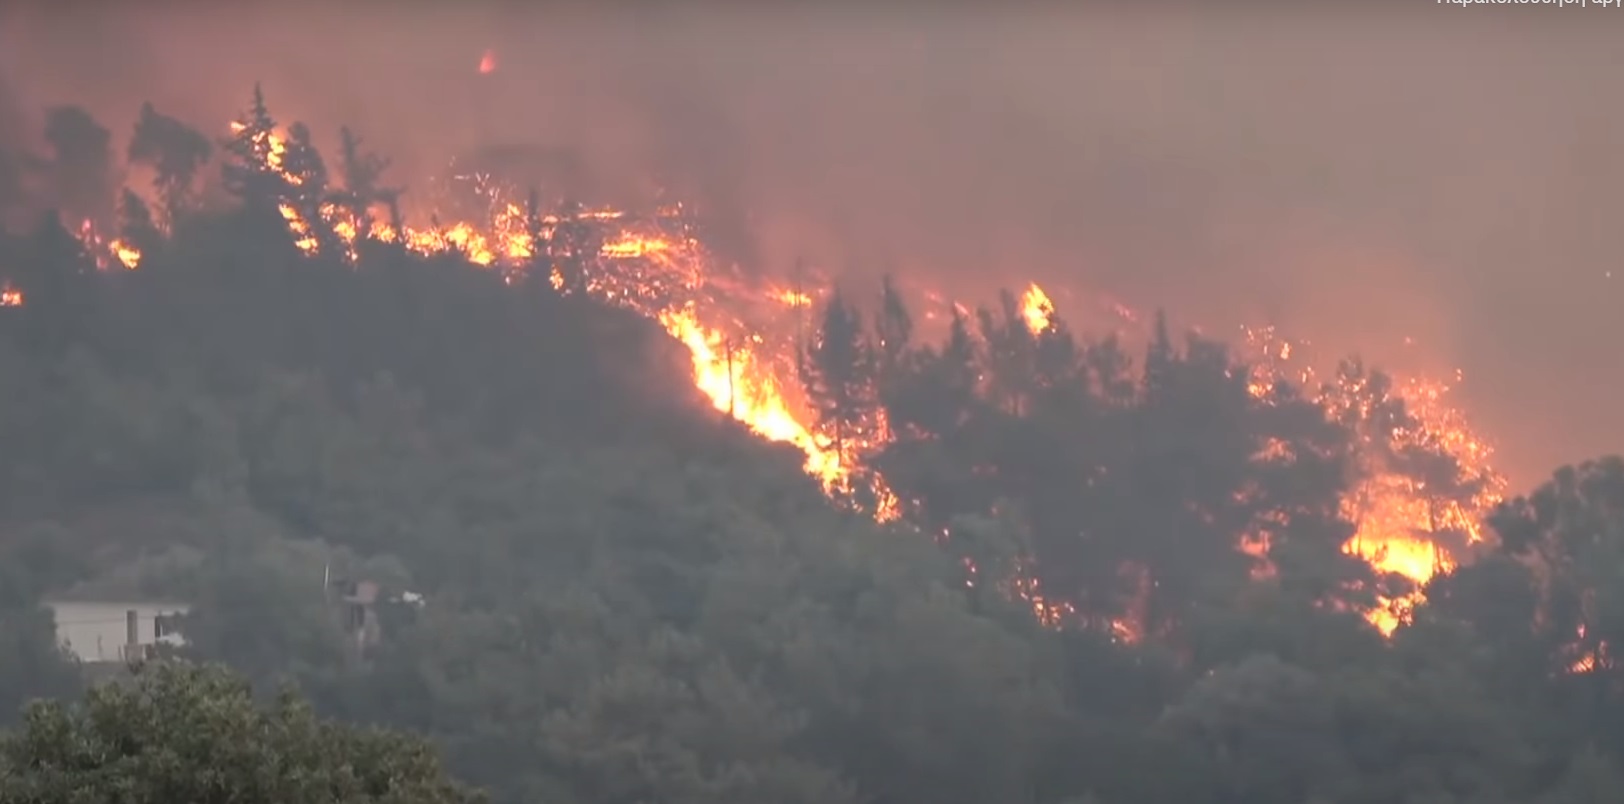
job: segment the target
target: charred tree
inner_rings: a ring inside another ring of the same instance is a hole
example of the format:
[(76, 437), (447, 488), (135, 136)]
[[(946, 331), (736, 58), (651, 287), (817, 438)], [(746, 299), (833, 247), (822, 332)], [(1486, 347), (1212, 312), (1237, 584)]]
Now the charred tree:
[(561, 207), (548, 244), (551, 272), (556, 272), (561, 279), (561, 290), (568, 294), (585, 293), (590, 272), (595, 263), (602, 245), (596, 228), (587, 217), (585, 208), (579, 202), (567, 201)]
[(75, 221), (88, 221), (97, 231), (105, 231), (114, 219), (115, 189), (119, 183), (109, 130), (101, 125), (87, 112), (77, 106), (61, 106), (50, 109), (47, 115), (44, 134), (51, 151), (49, 167), (55, 206), (67, 217)]
[(176, 119), (157, 112), (150, 103), (145, 103), (142, 108), (127, 150), (127, 159), (132, 163), (146, 166), (154, 171), (154, 183), (164, 216), (171, 225), (195, 203), (194, 184), (199, 171), (212, 155), (212, 145), (206, 136)]

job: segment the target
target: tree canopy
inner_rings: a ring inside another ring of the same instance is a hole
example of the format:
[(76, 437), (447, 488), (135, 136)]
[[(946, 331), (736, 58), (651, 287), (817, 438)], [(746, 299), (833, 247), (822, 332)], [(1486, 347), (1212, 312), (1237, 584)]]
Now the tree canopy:
[[(1610, 646), (1624, 638), (1624, 462), (1611, 456), (1556, 470), (1548, 482), (1497, 507), (1483, 529), (1452, 517), (1488, 483), (1442, 443), (1397, 438), (1423, 429), (1388, 377), (1351, 360), (1322, 387), (1258, 373), (1236, 346), (1178, 331), (1158, 315), (1141, 342), (1046, 309), (1030, 317), (1015, 294), (931, 321), (892, 279), (798, 301), (806, 320), (779, 355), (766, 340), (707, 341), (678, 325), (714, 307), (612, 215), (521, 187), (504, 242), (433, 219), (409, 232), (410, 199), (348, 129), (328, 162), (312, 126), (279, 124), (257, 88), (247, 113), (219, 140), (146, 105), (119, 166), (112, 136), (82, 109), (52, 111), (48, 154), (0, 153), (29, 192), (0, 193), (0, 220), (28, 219), (0, 243), (0, 716), (33, 699), (72, 700), (89, 673), (55, 645), (48, 600), (184, 600), (183, 645), (124, 683), (93, 686), (80, 704), (38, 703), (0, 743), (0, 801), (469, 802), (437, 764), (503, 803), (1024, 802), (1031, 804), (1563, 804), (1624, 798), (1624, 679)], [(1376, 480), (1408, 490), (1427, 522), (1405, 525), (1454, 557), (1421, 588), (1352, 554)], [(716, 409), (777, 359), (805, 416), (775, 443)], [(836, 494), (805, 471), (810, 450), (847, 472)], [(708, 399), (694, 353), (704, 347), (724, 373)], [(266, 707), (248, 683), (299, 689)], [(1373, 623), (1393, 601), (1409, 601), (1386, 634)]]
[(63, 804), (86, 801), (121, 801), (137, 804), (183, 801), (231, 801), (246, 804), (307, 804), (385, 802), (392, 804), (476, 804), (480, 797), (447, 781), (431, 748), (419, 738), (321, 721), (298, 697), (286, 692), (269, 708), (258, 705), (245, 682), (220, 669), (167, 664), (137, 674), (132, 684), (104, 684), (89, 691), (82, 703), (40, 702), (30, 707), (18, 732), (0, 737), (0, 803)]

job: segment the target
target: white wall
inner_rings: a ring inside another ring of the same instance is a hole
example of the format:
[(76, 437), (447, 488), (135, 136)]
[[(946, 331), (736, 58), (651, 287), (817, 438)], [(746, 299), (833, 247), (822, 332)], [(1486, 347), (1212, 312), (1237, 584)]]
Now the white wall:
[(136, 610), (139, 644), (150, 645), (160, 642), (167, 644), (183, 644), (178, 635), (170, 634), (159, 640), (155, 638), (155, 617), (162, 615), (184, 614), (187, 609), (184, 605), (156, 602), (103, 602), (57, 601), (44, 604), (54, 612), (59, 642), (85, 662), (122, 661), (126, 634), (126, 611)]

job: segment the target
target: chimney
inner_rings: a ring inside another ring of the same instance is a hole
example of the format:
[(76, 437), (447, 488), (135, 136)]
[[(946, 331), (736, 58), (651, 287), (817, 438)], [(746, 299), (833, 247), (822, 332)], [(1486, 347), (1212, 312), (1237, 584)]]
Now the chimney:
[(138, 616), (137, 611), (133, 609), (126, 610), (126, 643), (130, 651), (133, 655), (135, 646), (139, 644), (139, 639)]

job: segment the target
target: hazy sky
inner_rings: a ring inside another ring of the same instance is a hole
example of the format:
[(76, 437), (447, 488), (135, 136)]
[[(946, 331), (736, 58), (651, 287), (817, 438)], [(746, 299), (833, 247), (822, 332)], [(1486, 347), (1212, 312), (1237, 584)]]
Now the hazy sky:
[[(589, 16), (552, 7), (522, 12), (458, 4), (381, 4), (307, 15), (292, 5), (161, 4), (139, 13), (130, 4), (0, 12), (0, 127), (51, 102), (81, 102), (122, 133), (143, 100), (202, 125), (230, 119), (259, 78), (278, 117), (305, 120), (322, 136), (348, 122), (394, 159), (410, 185), (460, 149), (485, 142), (530, 142), (578, 148), (606, 179), (637, 181), (656, 163), (681, 170), (692, 192), (753, 236), (764, 259), (782, 265), (794, 257), (935, 277), (967, 293), (1038, 279), (1076, 294), (1105, 292), (1214, 331), (1267, 319), (1336, 351), (1360, 350), (1374, 362), (1466, 371), (1463, 399), (1519, 483), (1533, 482), (1557, 464), (1624, 448), (1624, 423), (1612, 400), (1624, 388), (1621, 249), (1624, 245), (1624, 107), (1614, 82), (1624, 71), (1624, 11), (1541, 6), (1465, 9), (1418, 0), (1382, 11), (1177, 11), (931, 13), (911, 3), (884, 13), (724, 9)], [(496, 50), (500, 69), (484, 77), (475, 68), (487, 47)]]

